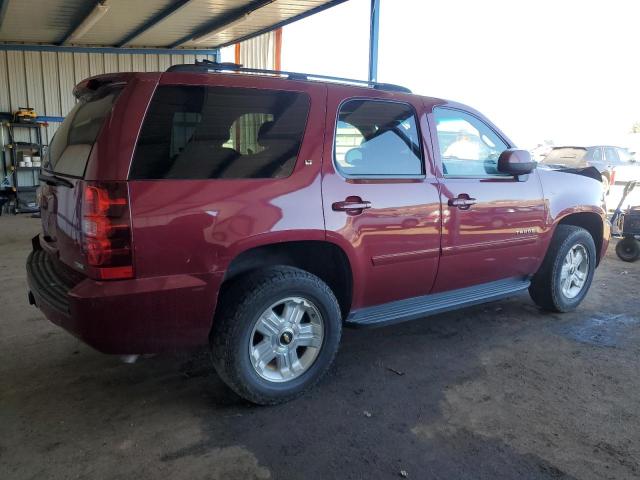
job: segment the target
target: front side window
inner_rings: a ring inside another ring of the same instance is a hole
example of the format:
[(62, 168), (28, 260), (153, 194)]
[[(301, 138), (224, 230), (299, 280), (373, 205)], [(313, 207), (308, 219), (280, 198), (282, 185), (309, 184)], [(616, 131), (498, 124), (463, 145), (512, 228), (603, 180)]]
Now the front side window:
[(200, 179), (223, 178), (281, 178), (289, 176), (293, 170), (302, 140), (310, 105), (308, 95), (301, 93), (227, 87), (181, 86), (162, 86), (157, 89), (145, 119), (135, 153), (130, 175), (131, 179)]
[(497, 168), (498, 159), (500, 154), (509, 147), (490, 127), (476, 117), (461, 111), (442, 108), (435, 108), (434, 113), (438, 140), (444, 175), (452, 177), (483, 177), (497, 175), (502, 175)]
[(371, 100), (349, 100), (341, 106), (335, 133), (334, 154), (337, 169), (346, 177), (411, 177), (423, 175), (423, 163), (416, 118), (413, 108), (408, 104)]
[(601, 162), (602, 160), (602, 153), (601, 148), (597, 147), (591, 150), (591, 161), (596, 162)]

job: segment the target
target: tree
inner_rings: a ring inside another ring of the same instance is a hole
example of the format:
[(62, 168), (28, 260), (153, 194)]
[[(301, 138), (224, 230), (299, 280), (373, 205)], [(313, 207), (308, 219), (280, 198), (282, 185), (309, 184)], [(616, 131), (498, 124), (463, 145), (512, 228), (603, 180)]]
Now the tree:
[(635, 133), (633, 134), (640, 133), (640, 121), (638, 122), (636, 122), (632, 125), (630, 133)]

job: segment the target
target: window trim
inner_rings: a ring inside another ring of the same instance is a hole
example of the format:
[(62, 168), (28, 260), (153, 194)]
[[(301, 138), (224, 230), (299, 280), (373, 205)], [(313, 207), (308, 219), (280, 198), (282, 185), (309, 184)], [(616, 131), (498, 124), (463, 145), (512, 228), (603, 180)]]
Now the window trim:
[(513, 175), (500, 173), (498, 174), (474, 175), (450, 175), (444, 173), (444, 165), (440, 147), (440, 141), (438, 136), (436, 116), (436, 110), (446, 110), (463, 113), (472, 117), (483, 124), (501, 140), (507, 147), (507, 149), (512, 148), (514, 146), (491, 125), (474, 113), (463, 109), (446, 106), (434, 106), (432, 109), (432, 114), (434, 118), (434, 123), (432, 127), (435, 137), (436, 144), (434, 150), (439, 159), (440, 165), (440, 174), (442, 179), (498, 179), (513, 178)]
[[(337, 108), (333, 130), (332, 154), (332, 162), (335, 172), (345, 179), (352, 180), (400, 179), (413, 180), (426, 178), (425, 151), (420, 124), (420, 118), (414, 106), (410, 103), (402, 101), (376, 98), (361, 96), (357, 96), (344, 99), (340, 102)], [(418, 136), (419, 146), (421, 154), (421, 174), (372, 174), (368, 175), (358, 174), (354, 175), (345, 173), (340, 169), (336, 159), (336, 151), (337, 129), (341, 110), (345, 104), (351, 101), (360, 101), (358, 100), (382, 103), (390, 103), (404, 105), (410, 108), (414, 116)]]

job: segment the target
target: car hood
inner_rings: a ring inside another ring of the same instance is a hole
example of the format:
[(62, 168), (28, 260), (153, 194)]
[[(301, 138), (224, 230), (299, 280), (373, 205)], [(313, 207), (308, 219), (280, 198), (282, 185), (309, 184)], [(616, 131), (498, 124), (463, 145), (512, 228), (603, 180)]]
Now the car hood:
[[(542, 169), (543, 170), (556, 172), (573, 174), (591, 178), (600, 182), (602, 182), (602, 176), (598, 169), (594, 167), (572, 168), (558, 166), (554, 166), (554, 168), (550, 168)], [(548, 164), (547, 167), (551, 167)]]

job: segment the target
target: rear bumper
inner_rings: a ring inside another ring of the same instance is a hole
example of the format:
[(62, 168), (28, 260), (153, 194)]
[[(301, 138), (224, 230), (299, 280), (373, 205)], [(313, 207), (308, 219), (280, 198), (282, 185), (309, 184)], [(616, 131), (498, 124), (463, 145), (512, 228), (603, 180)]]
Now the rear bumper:
[(27, 260), (27, 277), (31, 298), (48, 319), (99, 351), (112, 354), (142, 354), (195, 347), (207, 343), (215, 309), (216, 295), (221, 279), (220, 275), (180, 275), (113, 281), (97, 281), (86, 278), (71, 277), (57, 259), (38, 248), (37, 237), (34, 241), (34, 248)]

